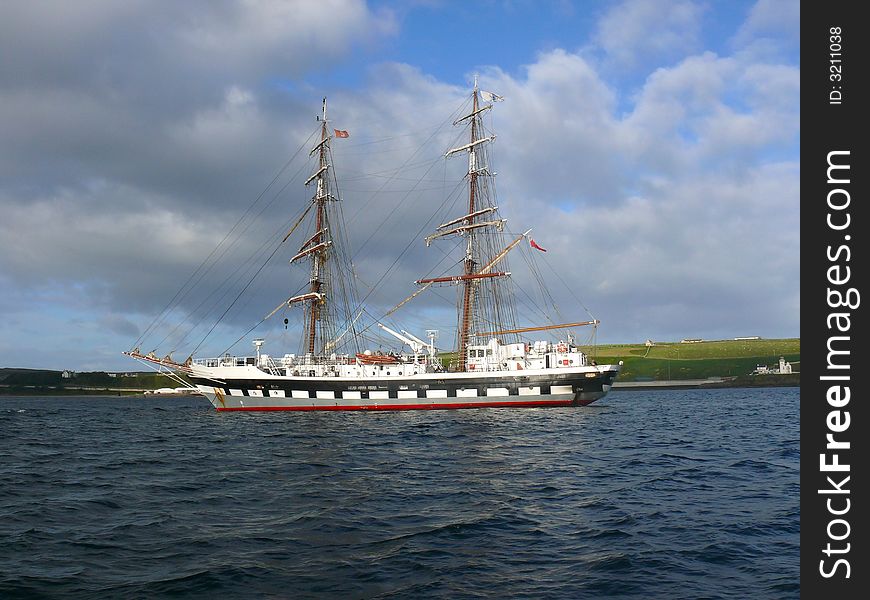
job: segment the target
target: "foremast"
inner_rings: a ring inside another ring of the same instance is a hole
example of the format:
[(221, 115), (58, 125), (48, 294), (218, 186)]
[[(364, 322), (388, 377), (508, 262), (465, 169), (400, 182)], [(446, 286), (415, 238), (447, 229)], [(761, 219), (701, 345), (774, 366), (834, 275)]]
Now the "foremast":
[[(513, 303), (505, 288), (510, 272), (506, 270), (506, 254), (517, 242), (504, 247), (502, 233), (506, 220), (499, 218), (498, 209), (494, 202), (494, 175), (489, 168), (487, 145), (495, 140), (495, 135), (486, 135), (482, 118), (484, 113), (492, 108), (492, 103), (481, 104), (482, 95), (492, 101), (500, 98), (488, 92), (481, 92), (475, 77), (470, 113), (456, 120), (453, 125), (468, 125), (470, 132), (470, 143), (446, 151), (445, 158), (464, 151), (468, 156), (468, 201), (466, 214), (441, 224), (434, 233), (425, 238), (428, 246), (434, 239), (456, 235), (466, 237), (462, 275), (417, 280), (417, 284), (448, 283), (460, 285), (457, 321), (457, 361), (460, 372), (467, 370), (467, 347), (473, 336), (472, 331), (507, 329), (515, 326)], [(494, 270), (497, 262), (500, 270)]]

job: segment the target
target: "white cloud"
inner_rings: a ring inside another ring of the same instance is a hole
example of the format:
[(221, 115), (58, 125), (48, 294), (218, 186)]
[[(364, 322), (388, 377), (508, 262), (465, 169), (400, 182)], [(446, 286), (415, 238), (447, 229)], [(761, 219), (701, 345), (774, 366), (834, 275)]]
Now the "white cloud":
[(538, 60), (527, 67), (521, 80), (497, 69), (485, 72), (480, 85), (504, 96), (508, 100), (497, 106), (492, 117), (493, 126), (500, 137), (494, 149), (496, 159), (510, 161), (497, 163), (500, 187), (512, 191), (506, 200), (512, 209), (523, 210), (523, 205), (532, 197), (543, 193), (559, 202), (579, 198), (591, 202), (612, 200), (618, 186), (613, 185), (617, 174), (619, 157), (616, 151), (615, 94), (583, 57), (560, 50), (539, 55)]
[(659, 69), (651, 75), (638, 96), (633, 112), (624, 120), (622, 134), (629, 144), (627, 151), (639, 153), (645, 163), (675, 172), (691, 169), (754, 164), (758, 159), (757, 153), (780, 146), (794, 148), (799, 124), (798, 69), (789, 66), (747, 64), (733, 57), (718, 57), (710, 52), (699, 56), (691, 57), (672, 67)]
[(751, 9), (747, 18), (735, 36), (735, 42), (739, 44), (747, 44), (754, 43), (760, 38), (779, 37), (789, 39), (793, 39), (799, 36), (800, 26), (800, 0), (759, 0)]
[(700, 22), (703, 10), (700, 5), (690, 1), (658, 0), (628, 0), (610, 8), (601, 19), (594, 40), (596, 44), (605, 54), (610, 62), (622, 68), (631, 69), (644, 65), (673, 60), (698, 47), (699, 41)]

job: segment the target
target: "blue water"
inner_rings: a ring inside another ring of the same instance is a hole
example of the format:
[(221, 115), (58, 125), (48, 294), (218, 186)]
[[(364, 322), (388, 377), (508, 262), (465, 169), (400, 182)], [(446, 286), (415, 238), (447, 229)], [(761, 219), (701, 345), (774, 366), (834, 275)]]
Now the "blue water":
[(174, 596), (213, 598), (786, 598), (799, 596), (799, 389), (793, 388), (666, 391), (617, 391), (590, 407), (566, 409), (512, 409), (358, 414), (216, 413), (203, 398), (0, 398), (0, 597), (139, 598)]

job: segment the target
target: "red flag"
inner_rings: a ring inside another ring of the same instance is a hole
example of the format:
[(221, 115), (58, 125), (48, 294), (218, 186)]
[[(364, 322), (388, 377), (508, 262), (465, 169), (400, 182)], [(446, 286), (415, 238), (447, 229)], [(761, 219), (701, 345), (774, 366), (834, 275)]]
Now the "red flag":
[(349, 136), (349, 132), (345, 130), (342, 130), (334, 129), (335, 135), (335, 137), (340, 138), (348, 138)]
[(538, 245), (533, 239), (529, 238), (530, 240), (530, 245), (531, 247), (544, 252), (547, 252), (547, 250)]

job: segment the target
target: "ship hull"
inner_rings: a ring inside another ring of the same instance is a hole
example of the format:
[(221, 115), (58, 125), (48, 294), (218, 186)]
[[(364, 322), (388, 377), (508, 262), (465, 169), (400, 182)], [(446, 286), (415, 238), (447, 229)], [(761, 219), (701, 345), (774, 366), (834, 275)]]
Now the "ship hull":
[(613, 365), (572, 372), (537, 374), (456, 374), (446, 373), (394, 378), (268, 377), (217, 381), (202, 377), (192, 377), (198, 388), (218, 411), (380, 411), (458, 409), (504, 407), (548, 407), (585, 406), (603, 397), (608, 393), (619, 370), (619, 366)]

